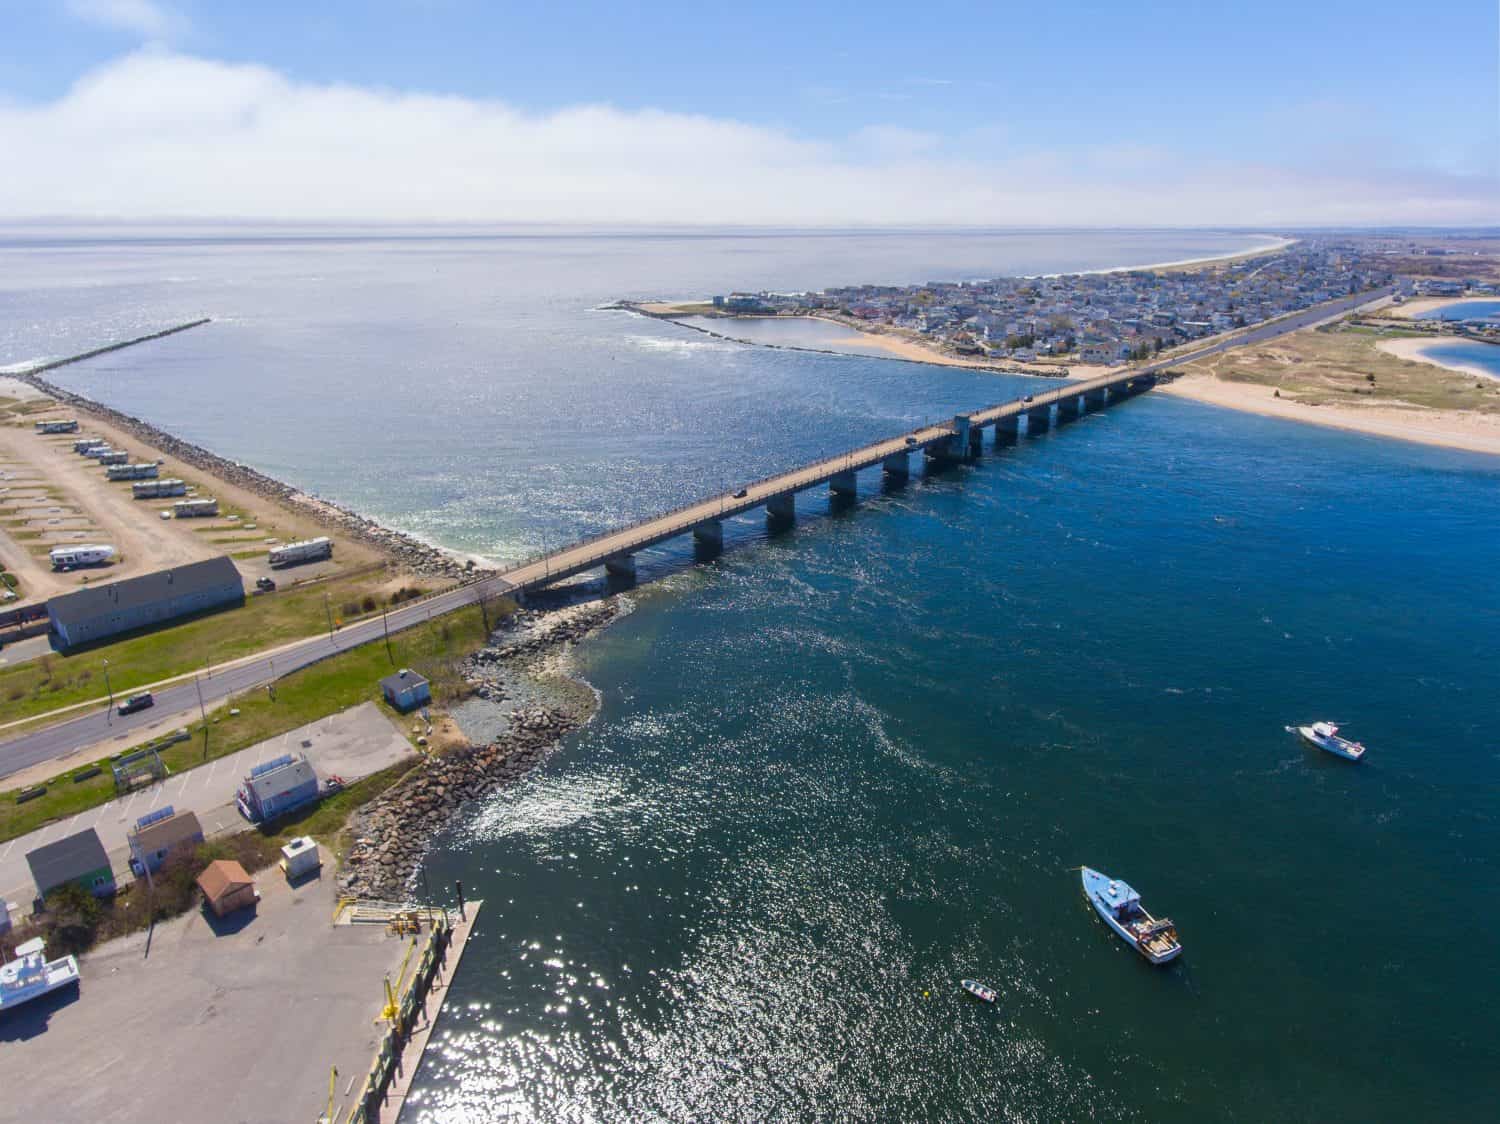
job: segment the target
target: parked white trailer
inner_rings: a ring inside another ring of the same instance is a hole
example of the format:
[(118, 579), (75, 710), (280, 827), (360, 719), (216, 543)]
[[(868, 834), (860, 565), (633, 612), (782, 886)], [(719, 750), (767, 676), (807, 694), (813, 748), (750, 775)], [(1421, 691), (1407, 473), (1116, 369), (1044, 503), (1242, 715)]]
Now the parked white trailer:
[(111, 465), (106, 470), (107, 479), (112, 481), (154, 478), (159, 475), (159, 466), (153, 462)]
[(82, 454), (83, 456), (95, 459), (114, 451), (112, 447), (107, 442), (97, 441), (85, 449)]
[(83, 455), (90, 449), (96, 446), (108, 444), (100, 438), (96, 436), (82, 438), (74, 442), (72, 447), (74, 452)]
[(132, 494), (134, 499), (147, 499), (186, 495), (186, 484), (184, 480), (173, 478), (162, 479), (142, 481), (132, 484)]
[(79, 429), (79, 422), (75, 419), (67, 419), (63, 420), (55, 419), (35, 422), (35, 428), (38, 434), (55, 434), (75, 432)]
[(108, 561), (114, 557), (115, 549), (112, 545), (96, 544), (80, 544), (80, 545), (52, 548), (49, 552), (49, 558), (54, 569), (65, 570), (81, 566), (99, 565)]
[(331, 557), (333, 552), (333, 541), (324, 535), (316, 538), (273, 548), (268, 551), (268, 562), (273, 567), (279, 567), (323, 559)]
[(215, 516), (219, 515), (219, 505), (217, 499), (212, 497), (203, 497), (177, 501), (173, 506), (173, 513), (176, 518), (181, 518)]
[(122, 450), (112, 450), (101, 455), (97, 458), (100, 464), (105, 466), (118, 465), (129, 463), (129, 455), (128, 451)]

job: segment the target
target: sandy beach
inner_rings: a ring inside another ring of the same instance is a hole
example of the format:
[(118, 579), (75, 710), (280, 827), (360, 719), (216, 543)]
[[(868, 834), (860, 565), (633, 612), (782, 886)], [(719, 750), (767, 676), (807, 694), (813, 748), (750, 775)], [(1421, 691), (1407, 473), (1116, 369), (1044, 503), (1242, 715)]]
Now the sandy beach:
[(1482, 295), (1454, 297), (1431, 297), (1415, 298), (1398, 305), (1392, 304), (1382, 310), (1380, 315), (1394, 319), (1410, 319), (1457, 304), (1478, 300), (1491, 299)]
[[(1225, 381), (1209, 375), (1188, 375), (1157, 388), (1159, 392), (1219, 406), (1274, 417), (1402, 440), (1500, 456), (1500, 417), (1478, 413), (1378, 406), (1356, 407), (1333, 405), (1313, 406), (1274, 396), (1273, 386)], [(1390, 341), (1421, 344), (1426, 341)]]
[(1497, 378), (1495, 372), (1478, 365), (1436, 358), (1429, 353), (1435, 348), (1453, 345), (1455, 337), (1445, 336), (1432, 339), (1402, 338), (1381, 341), (1376, 345), (1379, 350), (1405, 360), (1424, 362), (1451, 370), (1458, 371), (1489, 379)]

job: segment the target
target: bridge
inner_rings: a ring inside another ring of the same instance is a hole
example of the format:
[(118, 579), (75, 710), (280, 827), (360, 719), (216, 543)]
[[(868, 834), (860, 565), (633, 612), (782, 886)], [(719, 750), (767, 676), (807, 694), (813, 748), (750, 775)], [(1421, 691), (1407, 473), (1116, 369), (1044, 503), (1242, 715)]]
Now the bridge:
[(500, 577), (512, 593), (529, 593), (601, 566), (614, 577), (630, 579), (636, 575), (635, 554), (671, 539), (690, 534), (711, 553), (723, 546), (723, 521), (763, 506), (769, 522), (782, 525), (795, 519), (795, 495), (826, 484), (833, 494), (853, 498), (857, 493), (857, 473), (878, 467), (884, 476), (905, 480), (911, 473), (914, 456), (941, 465), (981, 456), (986, 429), (994, 428), (993, 447), (1015, 443), (1024, 417), (1027, 433), (1038, 433), (1067, 422), (1141, 392), (1155, 384), (1155, 369), (1136, 368), (1078, 381), (954, 417), (951, 421), (919, 428), (755, 481), (737, 490), (691, 502), (677, 509), (590, 537), (507, 570)]
[(503, 582), (506, 592), (523, 595), (601, 566), (611, 575), (632, 580), (636, 571), (635, 554), (688, 533), (711, 551), (723, 546), (723, 521), (763, 506), (770, 521), (784, 523), (795, 518), (795, 494), (826, 484), (835, 495), (856, 496), (858, 472), (879, 466), (883, 474), (900, 479), (910, 475), (912, 457), (919, 454), (931, 462), (950, 463), (980, 456), (986, 429), (994, 427), (996, 447), (1016, 442), (1024, 416), (1028, 436), (1071, 421), (1153, 387), (1162, 370), (1338, 318), (1351, 310), (1383, 304), (1394, 290), (1387, 287), (1321, 304), (1150, 364), (1106, 373), (953, 417), (951, 422), (927, 426), (758, 480), (736, 491), (693, 502), (663, 514), (593, 536), (503, 571), (494, 581)]
[(723, 546), (723, 521), (763, 506), (772, 523), (794, 519), (796, 493), (826, 485), (835, 495), (855, 496), (858, 472), (878, 467), (884, 475), (900, 479), (910, 474), (914, 457), (944, 465), (981, 455), (987, 429), (994, 429), (993, 446), (1002, 447), (1017, 440), (1023, 421), (1027, 434), (1039, 433), (1149, 390), (1164, 369), (1334, 319), (1350, 311), (1384, 303), (1392, 289), (1386, 288), (1325, 303), (1155, 363), (1056, 386), (870, 444), (756, 481), (734, 491), (691, 502), (674, 510), (595, 535), (492, 575), (440, 592), (379, 617), (357, 621), (330, 635), (307, 638), (215, 668), (208, 677), (182, 678), (155, 687), (156, 708), (124, 716), (79, 706), (75, 716), (0, 742), (0, 777), (113, 737), (120, 739), (135, 729), (263, 685), (334, 654), (497, 596), (523, 596), (598, 567), (628, 581), (635, 576), (636, 553), (689, 533), (712, 552)]

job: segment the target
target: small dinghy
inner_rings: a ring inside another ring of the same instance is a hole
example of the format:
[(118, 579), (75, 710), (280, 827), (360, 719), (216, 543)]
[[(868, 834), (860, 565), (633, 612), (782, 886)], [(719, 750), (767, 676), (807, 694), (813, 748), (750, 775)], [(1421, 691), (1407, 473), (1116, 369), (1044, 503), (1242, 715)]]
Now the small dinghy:
[(1331, 754), (1350, 761), (1360, 761), (1367, 750), (1363, 744), (1346, 739), (1338, 735), (1339, 727), (1332, 722), (1320, 721), (1308, 726), (1292, 727), (1306, 742)]
[(960, 985), (970, 994), (987, 1003), (995, 1003), (999, 994), (993, 989), (978, 981), (970, 979), (962, 979)]
[(1182, 946), (1176, 934), (1173, 922), (1166, 918), (1158, 919), (1149, 914), (1141, 903), (1140, 895), (1127, 884), (1087, 867), (1082, 867), (1082, 883), (1086, 897), (1105, 921), (1119, 936), (1153, 964), (1165, 964), (1181, 954)]

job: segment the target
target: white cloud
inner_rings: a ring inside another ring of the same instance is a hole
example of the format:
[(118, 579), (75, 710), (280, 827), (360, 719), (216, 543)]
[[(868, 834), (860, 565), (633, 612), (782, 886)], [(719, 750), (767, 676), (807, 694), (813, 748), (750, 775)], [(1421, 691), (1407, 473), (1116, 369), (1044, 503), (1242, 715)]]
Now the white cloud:
[(147, 49), (88, 73), (58, 100), (33, 106), (0, 105), (0, 143), (10, 174), (0, 178), (0, 216), (451, 221), (542, 221), (863, 224), (1282, 225), (1294, 223), (1488, 223), (1500, 218), (1500, 193), (1493, 179), (1345, 167), (1194, 166), (1168, 152), (1117, 144), (1084, 150), (1016, 151), (997, 133), (982, 145), (876, 124), (839, 141), (810, 141), (781, 130), (693, 114), (582, 105), (546, 114), (525, 113), (501, 102), (350, 86), (296, 83), (269, 69)]
[(150, 0), (68, 0), (67, 9), (78, 19), (119, 30), (131, 31), (147, 39), (162, 39), (173, 27), (174, 21), (164, 8)]

